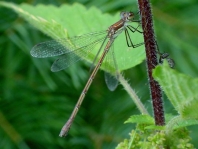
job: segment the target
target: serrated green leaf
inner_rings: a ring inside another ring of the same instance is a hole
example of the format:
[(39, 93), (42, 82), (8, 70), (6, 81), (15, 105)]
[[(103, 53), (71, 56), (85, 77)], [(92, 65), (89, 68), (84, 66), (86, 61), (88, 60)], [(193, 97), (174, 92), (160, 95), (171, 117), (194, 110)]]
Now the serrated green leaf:
[(195, 79), (191, 77), (180, 73), (175, 70), (170, 68), (167, 62), (165, 61), (163, 65), (157, 66), (153, 72), (153, 76), (159, 83), (168, 97), (171, 102), (177, 111), (181, 114), (183, 118), (198, 118), (198, 92), (198, 79)]
[[(66, 38), (71, 37), (75, 35), (80, 35), (91, 32), (106, 30), (108, 29), (108, 27), (120, 19), (118, 13), (114, 16), (107, 14), (103, 14), (96, 8), (92, 6), (89, 10), (82, 5), (76, 3), (72, 5), (64, 5), (57, 7), (50, 5), (42, 5), (32, 6), (24, 4), (18, 6), (13, 4), (4, 2), (0, 2), (0, 5), (5, 6), (14, 10), (15, 11), (32, 25), (54, 39), (61, 38)], [(119, 70), (124, 70), (133, 67), (142, 62), (145, 58), (144, 46), (136, 48), (128, 48), (125, 39), (123, 32), (116, 40), (114, 44), (115, 55)], [(133, 43), (136, 44), (143, 42), (142, 34), (138, 33), (134, 33), (132, 36)], [(92, 62), (97, 51), (93, 51), (87, 58), (86, 61)], [(135, 22), (134, 24), (136, 27), (137, 25)], [(103, 65), (101, 69), (104, 69)]]
[(174, 125), (174, 129), (185, 127), (193, 125), (197, 125), (198, 124), (198, 120), (192, 119), (180, 119), (182, 120), (178, 121), (176, 125)]
[(186, 118), (184, 119), (183, 117), (179, 116), (176, 116), (170, 120), (166, 125), (166, 133), (169, 134), (173, 132), (173, 130), (175, 130), (181, 128), (188, 127), (186, 126), (196, 125), (198, 124), (198, 120), (193, 119), (195, 118), (191, 119)]
[(134, 115), (132, 116), (126, 121), (123, 123), (131, 123), (146, 124), (154, 124), (154, 120), (151, 116), (147, 115)]

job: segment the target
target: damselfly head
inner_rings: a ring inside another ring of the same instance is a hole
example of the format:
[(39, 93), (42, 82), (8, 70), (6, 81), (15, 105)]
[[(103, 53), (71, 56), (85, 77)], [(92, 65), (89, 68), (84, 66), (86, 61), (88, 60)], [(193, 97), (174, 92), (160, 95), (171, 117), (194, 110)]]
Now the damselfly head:
[(132, 12), (121, 12), (120, 15), (121, 19), (125, 21), (131, 21), (134, 17), (134, 13)]

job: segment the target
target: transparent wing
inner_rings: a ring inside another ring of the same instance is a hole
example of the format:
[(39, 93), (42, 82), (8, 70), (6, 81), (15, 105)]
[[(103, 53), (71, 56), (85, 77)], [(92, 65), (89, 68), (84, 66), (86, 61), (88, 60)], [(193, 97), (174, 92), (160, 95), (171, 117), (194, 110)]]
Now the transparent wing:
[(118, 78), (114, 75), (111, 74), (107, 72), (105, 72), (105, 81), (109, 90), (112, 91), (113, 91), (117, 88), (118, 84)]
[[(88, 45), (101, 38), (106, 32), (107, 31), (103, 31), (101, 32), (97, 32), (86, 34), (80, 36), (76, 36), (72, 38), (66, 39), (66, 38), (54, 40), (49, 41), (40, 43), (36, 45), (32, 48), (30, 52), (33, 57), (42, 58), (51, 57), (61, 55), (70, 52)], [(84, 49), (86, 49), (85, 47)]]
[(68, 67), (72, 64), (74, 64), (74, 63), (79, 61), (80, 60), (85, 59), (88, 55), (89, 52), (92, 51), (97, 44), (102, 42), (104, 39), (105, 38), (101, 38), (93, 42), (88, 45), (81, 47), (73, 51), (70, 51), (70, 52), (63, 55), (54, 62), (51, 68), (51, 71), (55, 72), (58, 71), (62, 70)]
[(113, 43), (105, 59), (103, 64), (105, 68), (105, 70), (108, 70), (106, 71), (105, 72), (105, 81), (109, 90), (112, 91), (113, 91), (117, 88), (118, 84), (118, 74), (117, 76), (118, 69), (117, 64), (115, 59), (114, 50)]

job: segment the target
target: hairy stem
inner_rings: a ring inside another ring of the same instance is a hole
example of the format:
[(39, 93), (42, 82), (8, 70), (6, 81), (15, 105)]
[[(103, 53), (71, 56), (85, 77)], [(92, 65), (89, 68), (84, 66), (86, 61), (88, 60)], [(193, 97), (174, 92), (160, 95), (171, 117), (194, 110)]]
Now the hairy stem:
[(128, 82), (128, 81), (125, 80), (123, 76), (119, 73), (118, 76), (119, 74), (119, 81), (123, 86), (124, 88), (128, 93), (133, 100), (139, 110), (142, 114), (146, 114), (149, 115), (148, 111), (147, 111), (142, 103), (138, 97), (135, 92), (131, 87)]
[(157, 50), (155, 37), (153, 27), (152, 15), (149, 0), (138, 0), (139, 8), (141, 16), (142, 27), (143, 29), (144, 38), (146, 53), (147, 65), (147, 69), (149, 80), (150, 90), (152, 101), (153, 109), (154, 113), (155, 123), (157, 125), (164, 125), (165, 123), (164, 112), (163, 108), (162, 93), (161, 89), (157, 81), (154, 80), (152, 76), (152, 70), (158, 65), (157, 54)]

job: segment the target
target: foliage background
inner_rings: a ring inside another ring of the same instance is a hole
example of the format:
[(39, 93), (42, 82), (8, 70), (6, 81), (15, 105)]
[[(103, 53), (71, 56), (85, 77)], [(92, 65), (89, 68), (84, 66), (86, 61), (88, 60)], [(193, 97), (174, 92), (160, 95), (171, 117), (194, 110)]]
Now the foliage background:
[[(36, 43), (51, 39), (35, 29), (22, 19), (18, 17), (16, 13), (9, 9), (0, 7), (0, 59), (1, 57), (0, 69), (0, 148), (7, 149), (22, 148), (20, 149), (37, 148), (94, 148), (98, 149), (103, 148), (113, 148), (121, 141), (128, 136), (128, 134), (134, 125), (122, 123), (133, 114), (139, 114), (139, 113), (132, 101), (120, 85), (114, 92), (110, 92), (107, 88), (104, 82), (104, 75), (102, 71), (99, 72), (86, 96), (79, 113), (74, 122), (68, 136), (64, 139), (58, 137), (60, 129), (69, 116), (87, 80), (89, 72), (89, 65), (85, 63), (81, 62), (63, 71), (56, 73), (50, 72), (50, 65), (53, 61), (46, 59), (37, 59), (40, 66), (48, 76), (46, 76), (37, 70), (33, 62), (34, 58), (30, 56), (29, 51)], [(197, 16), (198, 10), (198, 2), (195, 0), (181, 1), (177, 0), (173, 1), (168, 0), (164, 2), (152, 0), (153, 12), (154, 17), (156, 34), (160, 50), (168, 52), (175, 61), (176, 65), (174, 69), (197, 78), (198, 70), (197, 64), (198, 54), (197, 46), (198, 22)], [(85, 0), (70, 1), (56, 0), (52, 0), (44, 1), (40, 0), (24, 1), (17, 0), (12, 2), (19, 4), (23, 2), (32, 5), (41, 4), (50, 4), (58, 6), (62, 4), (70, 4), (78, 2), (89, 8), (93, 6), (105, 13), (115, 14), (117, 12), (124, 10), (128, 10), (137, 11), (137, 1), (121, 0), (114, 1), (96, 0), (91, 1)], [(150, 98), (147, 81), (146, 67), (145, 62), (135, 67), (124, 72), (125, 77), (128, 78), (131, 85), (137, 92), (142, 101), (152, 114)], [(165, 113), (177, 114), (164, 95)], [(198, 148), (197, 140), (196, 126), (190, 127), (193, 145)], [(71, 17), (72, 22), (72, 16), (64, 16)]]

